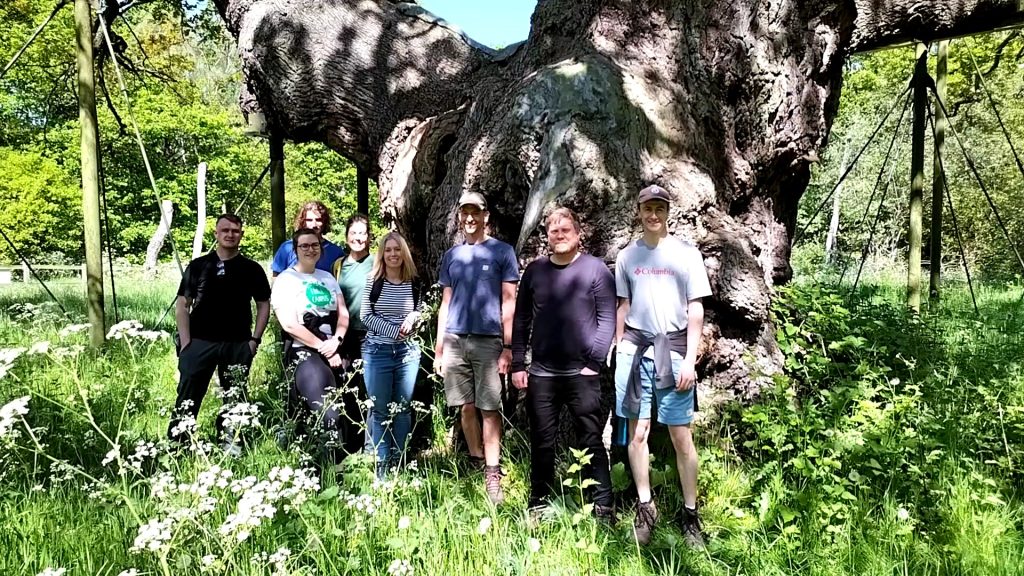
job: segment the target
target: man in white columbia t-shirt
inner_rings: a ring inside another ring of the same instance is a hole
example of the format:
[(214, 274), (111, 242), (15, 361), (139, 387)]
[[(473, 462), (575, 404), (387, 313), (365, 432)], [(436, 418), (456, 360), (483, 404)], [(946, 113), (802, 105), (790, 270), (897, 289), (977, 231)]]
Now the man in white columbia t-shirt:
[(676, 461), (684, 497), (683, 531), (686, 542), (693, 547), (702, 547), (704, 543), (696, 508), (698, 459), (691, 430), (695, 406), (695, 364), (701, 336), (704, 312), (701, 298), (712, 295), (702, 256), (695, 246), (670, 236), (667, 227), (671, 194), (661, 186), (653, 185), (642, 190), (638, 197), (639, 216), (644, 235), (619, 252), (616, 263), (616, 290), (619, 301), (616, 326), (616, 415), (628, 419), (628, 456), (639, 499), (634, 526), (637, 542), (648, 544), (658, 515), (650, 490), (648, 438), (653, 406), (657, 407), (657, 421), (667, 425), (676, 455)]

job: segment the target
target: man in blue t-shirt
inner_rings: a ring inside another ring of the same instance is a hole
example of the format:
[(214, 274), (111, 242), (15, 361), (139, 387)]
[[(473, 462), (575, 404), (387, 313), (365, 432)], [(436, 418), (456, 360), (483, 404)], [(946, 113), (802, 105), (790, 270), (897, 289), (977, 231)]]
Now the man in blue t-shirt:
[[(434, 365), (437, 372), (443, 376), (447, 404), (461, 407), (461, 425), (467, 441), (471, 462), (484, 465), (486, 491), (491, 501), (499, 505), (504, 499), (500, 484), (501, 394), (502, 385), (500, 374), (508, 374), (511, 361), (511, 336), (519, 269), (514, 249), (508, 244), (488, 236), (486, 230), (489, 214), (484, 196), (469, 191), (460, 197), (458, 218), (466, 241), (445, 252), (440, 266), (439, 281), (444, 290), (439, 310)], [(478, 408), (482, 417), (482, 428), (477, 416)]]
[[(324, 204), (318, 201), (307, 201), (301, 205), (293, 221), (293, 231), (305, 228), (317, 231), (320, 236), (321, 244), (321, 255), (316, 265), (317, 269), (333, 273), (332, 267), (334, 263), (345, 255), (345, 250), (322, 236), (331, 232), (331, 225), (330, 212)], [(271, 263), (272, 276), (276, 277), (298, 262), (296, 252), (293, 247), (291, 238), (282, 243), (277, 250)]]

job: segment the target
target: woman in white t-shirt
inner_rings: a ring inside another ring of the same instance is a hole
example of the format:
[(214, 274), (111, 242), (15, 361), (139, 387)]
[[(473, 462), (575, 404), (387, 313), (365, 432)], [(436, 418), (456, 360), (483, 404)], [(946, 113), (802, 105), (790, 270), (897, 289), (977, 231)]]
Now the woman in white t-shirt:
[(274, 281), (271, 297), (271, 304), (280, 325), (293, 339), (291, 346), (284, 352), (285, 367), (294, 370), (294, 391), (303, 402), (309, 414), (319, 421), (328, 437), (336, 436), (339, 424), (339, 410), (333, 405), (325, 405), (325, 397), (329, 396), (336, 386), (334, 369), (340, 369), (342, 364), (338, 350), (349, 326), (349, 314), (337, 282), (331, 273), (315, 268), (322, 248), (316, 231), (303, 228), (293, 233), (293, 245), (299, 260), (294, 266), (283, 271)]

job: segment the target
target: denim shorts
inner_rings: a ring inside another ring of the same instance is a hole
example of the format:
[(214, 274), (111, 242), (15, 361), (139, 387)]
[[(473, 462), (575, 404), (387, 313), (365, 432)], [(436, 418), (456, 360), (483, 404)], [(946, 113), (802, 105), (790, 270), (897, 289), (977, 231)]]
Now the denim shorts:
[[(615, 384), (616, 388), (616, 415), (622, 418), (635, 419), (651, 419), (653, 402), (657, 407), (657, 421), (665, 425), (689, 425), (694, 419), (694, 401), (696, 386), (684, 391), (678, 391), (674, 388), (653, 388), (656, 377), (655, 364), (652, 358), (642, 358), (640, 366), (641, 388), (640, 408), (638, 413), (627, 412), (624, 407), (628, 380), (637, 346), (629, 342), (623, 341), (617, 346), (616, 353)], [(673, 381), (677, 381), (684, 361), (683, 357), (675, 352), (671, 352)]]

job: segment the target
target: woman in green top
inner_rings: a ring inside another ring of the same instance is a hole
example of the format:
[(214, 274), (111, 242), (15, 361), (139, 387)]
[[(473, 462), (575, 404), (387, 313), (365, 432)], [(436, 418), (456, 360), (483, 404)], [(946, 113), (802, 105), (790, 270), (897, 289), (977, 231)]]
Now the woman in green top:
[(346, 233), (347, 255), (337, 260), (333, 267), (341, 291), (347, 304), (351, 321), (347, 335), (339, 350), (347, 374), (344, 398), (346, 416), (342, 420), (342, 431), (344, 448), (348, 453), (372, 450), (368, 433), (370, 423), (364, 421), (360, 400), (365, 400), (365, 389), (361, 372), (354, 371), (353, 364), (354, 360), (361, 358), (361, 348), (366, 335), (366, 328), (359, 319), (367, 277), (372, 269), (375, 258), (368, 250), (371, 242), (368, 217), (361, 213), (355, 213), (347, 220), (345, 228)]

